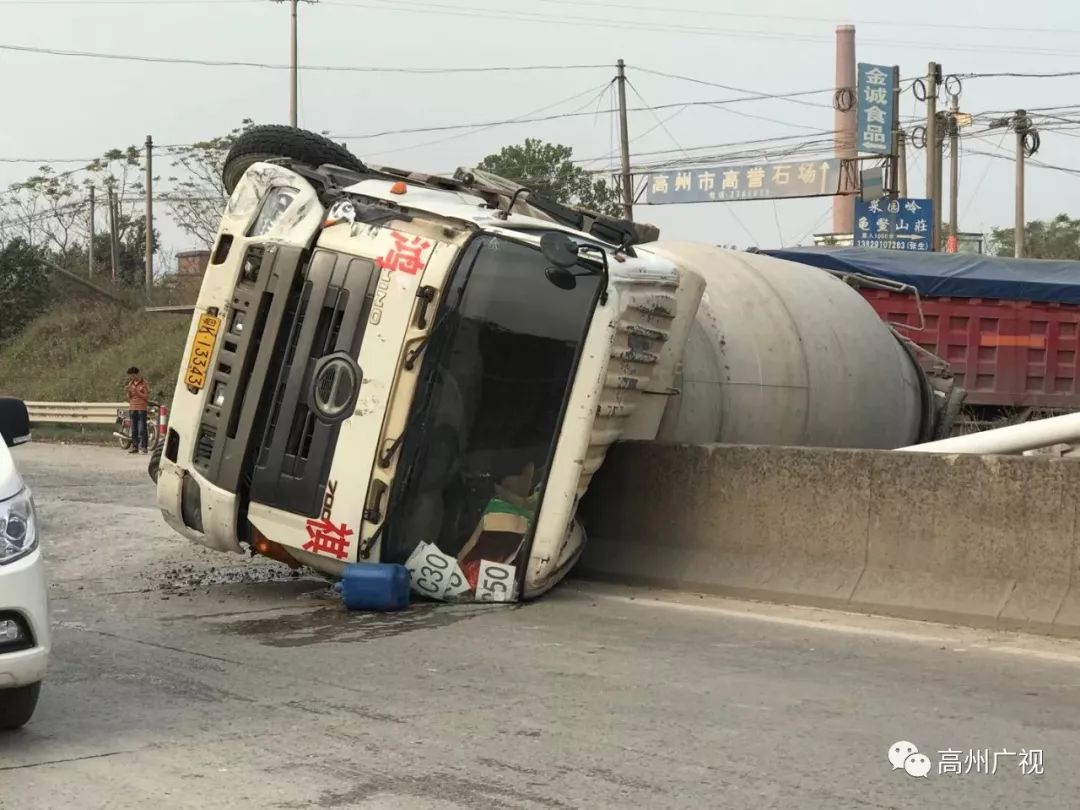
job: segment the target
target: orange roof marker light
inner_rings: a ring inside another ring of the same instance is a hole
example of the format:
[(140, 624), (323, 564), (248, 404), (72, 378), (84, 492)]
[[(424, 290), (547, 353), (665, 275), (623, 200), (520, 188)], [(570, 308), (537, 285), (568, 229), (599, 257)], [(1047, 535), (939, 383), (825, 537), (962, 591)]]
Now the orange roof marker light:
[(399, 181), (393, 184), (390, 189), (390, 193), (399, 195), (407, 193), (407, 183)]

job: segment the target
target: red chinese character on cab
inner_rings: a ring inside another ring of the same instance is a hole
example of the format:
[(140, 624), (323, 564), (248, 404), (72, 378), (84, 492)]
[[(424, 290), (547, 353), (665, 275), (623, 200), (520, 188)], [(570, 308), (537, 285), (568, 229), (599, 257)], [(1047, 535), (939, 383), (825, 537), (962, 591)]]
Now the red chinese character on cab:
[(413, 275), (424, 267), (423, 252), (432, 246), (429, 242), (416, 235), (410, 242), (407, 235), (393, 230), (392, 235), (396, 246), (385, 257), (377, 258), (376, 263), (379, 268), (391, 271), (398, 271)]
[(344, 524), (339, 527), (330, 520), (325, 518), (320, 520), (312, 519), (307, 520), (306, 529), (310, 539), (301, 547), (305, 550), (333, 556), (340, 560), (347, 558), (351, 542), (348, 538), (355, 533)]

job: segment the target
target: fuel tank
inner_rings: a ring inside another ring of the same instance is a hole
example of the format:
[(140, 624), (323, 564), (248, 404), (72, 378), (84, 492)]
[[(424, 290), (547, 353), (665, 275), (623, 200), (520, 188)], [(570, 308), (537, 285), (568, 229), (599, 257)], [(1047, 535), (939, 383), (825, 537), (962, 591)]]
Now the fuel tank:
[(912, 355), (861, 296), (836, 277), (816, 269), (759, 254), (732, 251), (696, 243), (654, 242), (640, 248), (671, 261), (685, 274), (696, 275), (705, 282), (695, 319), (690, 325), (681, 365), (677, 368), (655, 439), (678, 443), (731, 443), (891, 449), (925, 441), (934, 425), (934, 399), (925, 376)]

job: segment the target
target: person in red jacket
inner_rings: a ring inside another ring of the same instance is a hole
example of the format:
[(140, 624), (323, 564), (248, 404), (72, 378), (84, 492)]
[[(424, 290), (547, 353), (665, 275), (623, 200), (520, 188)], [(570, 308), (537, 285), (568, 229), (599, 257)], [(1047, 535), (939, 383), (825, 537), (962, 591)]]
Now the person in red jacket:
[(149, 382), (141, 376), (138, 368), (133, 366), (127, 370), (128, 378), (127, 393), (131, 423), (132, 441), (130, 453), (135, 454), (140, 452), (147, 453), (148, 440), (147, 421), (147, 415), (149, 400)]

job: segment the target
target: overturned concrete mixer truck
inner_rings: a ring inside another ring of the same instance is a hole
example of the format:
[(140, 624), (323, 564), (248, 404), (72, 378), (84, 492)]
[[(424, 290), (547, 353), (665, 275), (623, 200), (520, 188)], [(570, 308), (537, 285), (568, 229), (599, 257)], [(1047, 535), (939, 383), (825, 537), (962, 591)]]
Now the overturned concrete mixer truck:
[(442, 600), (513, 601), (538, 597), (565, 577), (586, 543), (576, 508), (611, 443), (623, 440), (699, 443), (714, 442), (894, 448), (945, 435), (950, 377), (923, 372), (910, 344), (890, 331), (861, 296), (836, 278), (776, 259), (698, 244), (658, 242), (656, 229), (562, 205), (497, 176), (465, 169), (448, 178), (367, 166), (340, 146), (313, 133), (273, 126), (251, 129), (234, 144), (225, 164), (226, 205), (187, 339), (165, 443), (151, 463), (160, 509), (176, 531), (215, 550), (257, 554), (338, 576), (349, 563), (398, 563), (408, 567), (414, 592)]

